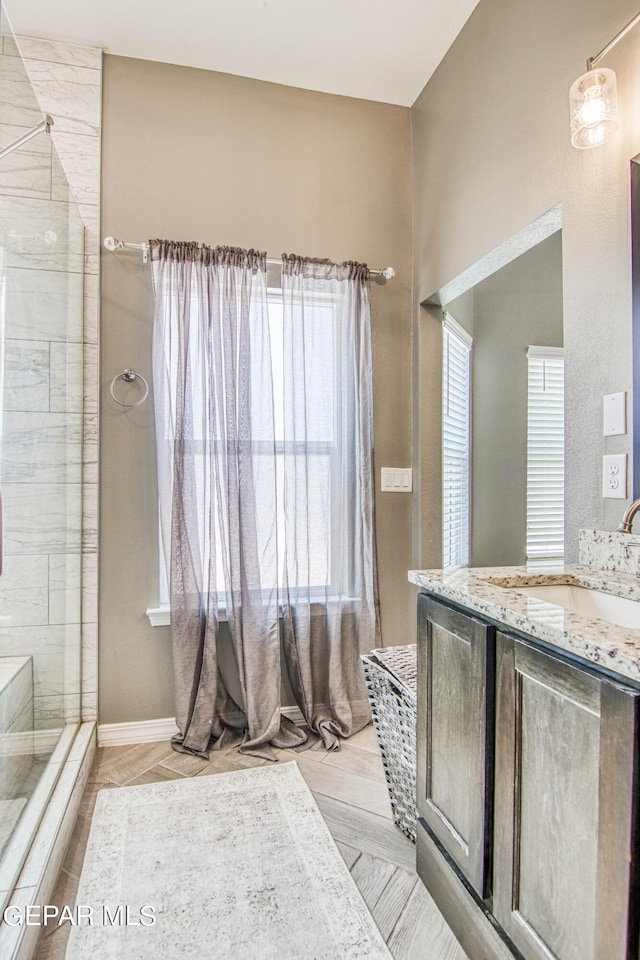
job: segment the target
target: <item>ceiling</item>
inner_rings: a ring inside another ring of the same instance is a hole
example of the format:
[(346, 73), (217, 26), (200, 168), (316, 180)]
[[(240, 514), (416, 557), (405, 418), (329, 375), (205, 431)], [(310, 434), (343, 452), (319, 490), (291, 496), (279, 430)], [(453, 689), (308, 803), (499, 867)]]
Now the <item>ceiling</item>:
[(220, 71), (309, 89), (408, 106), (413, 104), (479, 0), (319, 0), (185, 0), (181, 4), (166, 0), (2, 0), (16, 34), (102, 47), (107, 53)]

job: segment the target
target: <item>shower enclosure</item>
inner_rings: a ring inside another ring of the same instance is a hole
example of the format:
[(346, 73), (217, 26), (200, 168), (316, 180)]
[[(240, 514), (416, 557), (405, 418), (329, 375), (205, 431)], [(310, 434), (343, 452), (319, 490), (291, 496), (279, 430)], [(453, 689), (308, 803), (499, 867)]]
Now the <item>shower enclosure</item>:
[[(3, 510), (0, 589), (0, 901), (6, 905), (80, 723), (82, 481), (82, 402), (83, 227), (50, 137), (42, 132), (0, 159), (0, 482)], [(0, 152), (44, 120), (17, 47), (2, 12), (0, 23)]]

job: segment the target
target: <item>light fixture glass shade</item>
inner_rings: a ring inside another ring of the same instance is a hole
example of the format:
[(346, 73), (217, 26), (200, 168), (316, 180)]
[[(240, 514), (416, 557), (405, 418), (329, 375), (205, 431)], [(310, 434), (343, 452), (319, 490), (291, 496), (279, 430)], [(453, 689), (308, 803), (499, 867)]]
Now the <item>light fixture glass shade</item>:
[(570, 109), (571, 141), (574, 147), (584, 149), (595, 147), (605, 142), (617, 124), (617, 88), (615, 72), (611, 69), (598, 67), (589, 71), (578, 78), (570, 87)]

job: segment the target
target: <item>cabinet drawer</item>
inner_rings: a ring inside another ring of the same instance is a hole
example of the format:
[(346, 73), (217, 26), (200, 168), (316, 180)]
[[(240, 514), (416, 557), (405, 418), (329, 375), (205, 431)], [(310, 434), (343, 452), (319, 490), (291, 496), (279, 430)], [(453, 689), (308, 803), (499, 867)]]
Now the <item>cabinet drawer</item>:
[(417, 803), (419, 813), (480, 897), (485, 898), (489, 892), (493, 765), (494, 629), (481, 621), (457, 611), (425, 595), (418, 595), (418, 658)]
[(633, 816), (634, 749), (637, 731), (638, 692), (596, 675), (498, 632), (497, 643), (496, 764), (494, 875), (494, 916), (525, 957), (535, 960), (630, 960), (637, 950), (629, 938), (630, 889), (633, 885)]

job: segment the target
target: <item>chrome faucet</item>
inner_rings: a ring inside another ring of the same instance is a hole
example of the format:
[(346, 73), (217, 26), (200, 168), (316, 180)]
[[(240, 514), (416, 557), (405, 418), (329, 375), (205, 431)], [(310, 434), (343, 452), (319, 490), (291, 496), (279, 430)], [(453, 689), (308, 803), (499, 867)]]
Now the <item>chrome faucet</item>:
[(640, 510), (640, 499), (635, 499), (627, 509), (618, 528), (618, 532), (630, 534), (632, 530), (632, 526), (635, 516)]

